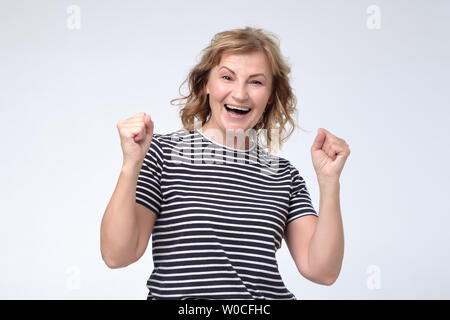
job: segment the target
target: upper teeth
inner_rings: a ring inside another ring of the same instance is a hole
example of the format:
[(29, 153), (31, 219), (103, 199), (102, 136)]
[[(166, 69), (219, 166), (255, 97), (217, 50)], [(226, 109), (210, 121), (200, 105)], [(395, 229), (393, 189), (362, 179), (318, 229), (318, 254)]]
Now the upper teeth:
[(231, 105), (226, 104), (226, 106), (230, 108), (231, 109), (235, 109), (239, 110), (246, 111), (250, 110), (250, 108), (244, 108)]

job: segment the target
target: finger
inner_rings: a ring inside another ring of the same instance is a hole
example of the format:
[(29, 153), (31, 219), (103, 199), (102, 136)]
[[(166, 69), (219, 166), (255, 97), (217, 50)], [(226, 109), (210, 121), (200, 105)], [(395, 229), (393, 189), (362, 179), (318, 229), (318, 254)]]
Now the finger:
[(152, 121), (150, 116), (148, 115), (146, 115), (145, 119), (144, 123), (145, 122), (147, 129), (151, 130), (152, 128), (153, 130), (153, 121)]
[(345, 144), (345, 142), (341, 139), (333, 135), (324, 129), (327, 133), (328, 132), (326, 135), (325, 141), (322, 148), (327, 154), (331, 154), (332, 152), (332, 150), (331, 150), (333, 146), (344, 146)]
[(137, 121), (133, 122), (125, 122), (120, 125), (125, 128), (132, 127), (139, 127), (137, 126), (146, 127), (145, 122), (141, 121)]
[(148, 115), (146, 115), (145, 113), (141, 113), (128, 119), (123, 122), (139, 122), (137, 121), (145, 122), (145, 120)]
[(129, 118), (122, 121), (120, 122), (130, 122), (141, 121), (143, 122), (145, 118), (145, 113), (141, 112), (142, 113), (139, 113)]
[(138, 129), (136, 136), (135, 134), (134, 140), (135, 142), (139, 142), (143, 140), (145, 138), (146, 134), (145, 130), (141, 128), (139, 128), (139, 131)]
[(137, 119), (143, 119), (145, 116), (146, 115), (145, 112), (141, 112), (136, 114), (135, 115), (128, 119), (128, 120)]
[(340, 156), (347, 156), (347, 149), (346, 145), (345, 145), (341, 143), (334, 143), (332, 147), (332, 153), (336, 154), (335, 155), (335, 157)]
[(312, 148), (313, 152), (315, 150), (319, 150), (323, 148), (326, 138), (326, 132), (323, 128), (319, 128), (317, 132), (317, 134), (313, 143)]
[(125, 128), (123, 132), (123, 133), (127, 138), (132, 139), (137, 142), (138, 141), (143, 137), (145, 132), (144, 131), (141, 127), (132, 127), (128, 128)]
[(323, 128), (320, 129), (324, 130), (327, 136), (328, 137), (329, 137), (333, 139), (340, 139), (337, 137), (329, 131)]

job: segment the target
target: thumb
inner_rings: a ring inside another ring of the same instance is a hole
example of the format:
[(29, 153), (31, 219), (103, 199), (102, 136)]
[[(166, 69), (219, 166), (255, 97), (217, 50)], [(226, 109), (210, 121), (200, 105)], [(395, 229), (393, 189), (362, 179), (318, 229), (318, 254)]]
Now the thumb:
[(148, 135), (151, 130), (150, 116), (147, 114), (145, 117), (144, 121), (146, 128), (146, 132)]
[(326, 135), (325, 131), (321, 128), (319, 128), (311, 149), (313, 151), (322, 149), (322, 147), (325, 141)]
[(151, 120), (149, 115), (146, 115), (144, 120), (146, 127), (146, 139), (148, 139), (152, 137), (153, 135), (153, 129), (154, 125), (152, 121)]

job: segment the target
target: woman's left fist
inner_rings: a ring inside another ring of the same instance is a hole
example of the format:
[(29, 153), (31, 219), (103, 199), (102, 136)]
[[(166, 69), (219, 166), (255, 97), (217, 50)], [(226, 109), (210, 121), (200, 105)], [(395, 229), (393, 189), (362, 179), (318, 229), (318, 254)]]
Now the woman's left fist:
[(327, 181), (338, 180), (344, 166), (346, 160), (350, 153), (349, 145), (342, 139), (335, 136), (325, 129), (323, 128), (319, 128), (315, 139), (311, 148), (311, 153), (313, 165), (319, 181)]

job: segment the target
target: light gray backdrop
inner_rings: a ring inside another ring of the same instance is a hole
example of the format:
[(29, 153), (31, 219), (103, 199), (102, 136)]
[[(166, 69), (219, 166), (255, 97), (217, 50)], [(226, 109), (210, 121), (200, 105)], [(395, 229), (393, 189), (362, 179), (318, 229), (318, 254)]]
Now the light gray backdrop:
[(278, 254), (280, 271), (288, 288), (300, 299), (450, 299), (449, 175), (450, 37), (450, 1), (203, 1), (36, 1), (0, 0), (0, 132), (1, 142), (0, 191), (0, 299), (146, 299), (146, 281), (152, 270), (151, 243), (142, 259), (124, 269), (110, 270), (102, 261), (99, 248), (101, 218), (117, 182), (123, 159), (116, 123), (142, 111), (151, 114), (156, 132), (165, 133), (182, 128), (177, 109), (168, 100), (179, 97), (178, 88), (214, 34), (228, 29), (252, 26), (275, 32), (280, 38), (282, 51), (292, 67), (292, 85), (298, 98), (299, 122), (306, 131), (297, 130), (279, 154), (294, 162), (306, 181), (315, 207), (318, 211), (319, 191), (309, 149), (320, 126), (347, 141), (352, 150), (341, 176), (341, 205), (345, 234), (345, 255), (340, 278), (330, 288), (305, 280), (298, 272), (284, 242)]

